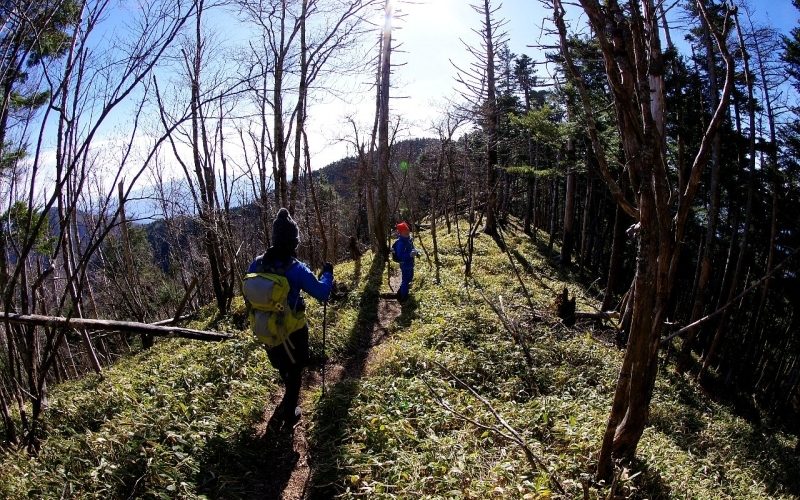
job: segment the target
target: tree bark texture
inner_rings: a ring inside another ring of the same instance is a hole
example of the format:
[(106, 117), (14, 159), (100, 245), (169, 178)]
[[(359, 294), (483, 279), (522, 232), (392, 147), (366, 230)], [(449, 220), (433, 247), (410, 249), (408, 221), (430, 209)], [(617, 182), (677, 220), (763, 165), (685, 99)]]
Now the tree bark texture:
[(486, 166), (487, 170), (487, 182), (485, 186), (488, 191), (485, 214), (486, 220), (483, 230), (486, 234), (497, 235), (497, 199), (498, 179), (497, 169), (498, 163), (498, 145), (499, 111), (497, 104), (495, 73), (495, 41), (494, 24), (492, 18), (492, 8), (490, 0), (483, 0), (484, 13), (484, 40), (486, 52), (486, 85), (487, 89), (486, 96), (486, 127), (485, 127), (487, 146)]
[(386, 258), (388, 254), (388, 190), (390, 151), (389, 144), (389, 110), (392, 42), (392, 26), (394, 13), (393, 2), (387, 0), (384, 9), (385, 18), (381, 48), (381, 57), (379, 95), (378, 150), (377, 181), (378, 193), (377, 208), (375, 216), (375, 236), (381, 258)]
[[(562, 54), (569, 76), (576, 85), (588, 124), (588, 133), (598, 161), (598, 173), (605, 180), (618, 205), (636, 221), (637, 255), (634, 282), (629, 297), (631, 313), (628, 341), (598, 459), (598, 477), (608, 480), (613, 475), (614, 460), (630, 458), (634, 455), (646, 423), (656, 375), (661, 329), (668, 310), (686, 223), (710, 149), (710, 144), (723, 117), (733, 82), (733, 64), (721, 34), (713, 32), (714, 39), (726, 65), (725, 83), (719, 103), (705, 131), (686, 182), (678, 187), (681, 194), (675, 208), (670, 184), (664, 134), (663, 65), (655, 5), (652, 0), (628, 2), (624, 10), (615, 0), (601, 4), (596, 0), (581, 0), (580, 4), (592, 27), (602, 54), (608, 82), (613, 97), (619, 134), (634, 201), (629, 201), (609, 170), (604, 144), (600, 140), (591, 99), (586, 84), (571, 57), (564, 18), (565, 10), (560, 0), (554, 1), (554, 17), (560, 38)], [(699, 0), (698, 7), (705, 21), (710, 25), (704, 5)]]

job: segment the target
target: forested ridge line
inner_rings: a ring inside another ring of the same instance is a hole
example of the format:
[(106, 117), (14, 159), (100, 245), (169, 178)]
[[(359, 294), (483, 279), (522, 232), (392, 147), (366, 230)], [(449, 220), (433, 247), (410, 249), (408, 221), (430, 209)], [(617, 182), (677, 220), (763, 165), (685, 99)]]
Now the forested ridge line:
[[(406, 221), (418, 238), (426, 273), (418, 292), (425, 297), (450, 281), (489, 299), (509, 296), (505, 289), (482, 290), (481, 280), (502, 279), (518, 301), (486, 305), (501, 317), (524, 310), (541, 320), (557, 295), (568, 310), (571, 291), (543, 279), (554, 272), (587, 295), (576, 319), (604, 321), (622, 359), (618, 367), (594, 377), (608, 418), (592, 421), (593, 448), (571, 466), (585, 474), (587, 488), (611, 484), (641, 465), (651, 431), (663, 417), (657, 408), (665, 385), (709, 398), (690, 398), (697, 411), (685, 416), (689, 447), (726, 447), (724, 439), (695, 442), (709, 426), (695, 425), (707, 404), (729, 406), (753, 426), (751, 448), (772, 442), (783, 456), (788, 437), (800, 434), (800, 226), (800, 131), (797, 96), (800, 89), (800, 28), (782, 31), (764, 23), (763, 6), (740, 1), (687, 0), (668, 5), (653, 1), (507, 2), (477, 0), (468, 6), (383, 0), (149, 1), (134, 10), (97, 0), (12, 0), (0, 8), (0, 268), (0, 454), (38, 456), (48, 444), (52, 390), (86, 384), (162, 343), (143, 331), (138, 335), (92, 329), (90, 320), (150, 323), (201, 317), (224, 324), (237, 320), (242, 277), (251, 261), (271, 246), (273, 219), (285, 207), (301, 228), (297, 257), (314, 269), (355, 259), (368, 247), (385, 273), (396, 223)], [(464, 16), (471, 32), (449, 63), (455, 78), (423, 127), (404, 118), (406, 79), (406, 62), (435, 55), (398, 51), (413, 33), (405, 17), (413, 11)], [(529, 362), (538, 359), (527, 329), (497, 318), (513, 342), (501, 345)], [(324, 142), (346, 146), (347, 158), (320, 171)], [(797, 494), (783, 473), (757, 494)], [(349, 103), (327, 132), (318, 132), (314, 125), (331, 120), (329, 99)], [(541, 27), (520, 33), (507, 16), (544, 18)], [(432, 339), (448, 329), (423, 309), (417, 311)], [(510, 364), (504, 376), (529, 378), (530, 365)], [(535, 486), (562, 494), (552, 477)], [(21, 318), (73, 318), (77, 321), (14, 321)], [(662, 480), (681, 472), (658, 466)], [(437, 398), (435, 383), (417, 396)], [(468, 372), (455, 370), (457, 378), (475, 382)], [(225, 349), (250, 350), (245, 340)], [(496, 389), (478, 384), (481, 398)], [(732, 486), (723, 494), (749, 496)], [(565, 329), (576, 318), (561, 314)], [(511, 475), (516, 486), (531, 478)], [(146, 197), (148, 213), (135, 210)]]
[[(329, 304), (327, 351), (329, 366), (326, 394), (321, 394), (322, 337), (318, 329), (311, 336), (312, 368), (303, 393), (305, 421), (293, 433), (305, 435), (304, 450), (291, 435), (268, 429), (280, 392), (279, 377), (247, 330), (243, 303), (236, 297), (229, 318), (219, 321), (211, 304), (188, 326), (230, 332), (235, 338), (218, 344), (171, 338), (117, 362), (100, 377), (93, 375), (52, 388), (41, 452), (33, 459), (23, 450), (3, 455), (0, 491), (7, 498), (66, 496), (75, 497), (148, 495), (243, 498), (279, 496), (295, 468), (308, 466), (308, 483), (302, 488), (309, 497), (407, 497), (414, 494), (436, 497), (583, 497), (609, 497), (612, 486), (593, 483), (584, 472), (596, 462), (596, 443), (603, 426), (613, 381), (623, 359), (610, 325), (582, 319), (573, 327), (565, 327), (553, 308), (553, 292), (567, 287), (581, 311), (599, 304), (596, 290), (581, 283), (582, 276), (552, 267), (539, 245), (514, 221), (504, 232), (510, 253), (501, 252), (489, 236), (476, 237), (474, 283), (463, 285), (458, 237), (444, 230), (440, 236), (441, 262), (438, 284), (434, 267), (420, 264), (416, 292), (385, 327), (380, 340), (368, 334), (380, 320), (382, 296), (391, 291), (384, 272), (371, 253), (364, 255), (359, 269), (353, 261), (338, 266), (339, 279), (349, 291)], [(690, 497), (695, 498), (794, 498), (799, 487), (792, 435), (756, 418), (738, 401), (716, 401), (668, 364), (656, 388), (651, 416), (640, 447), (641, 458), (619, 470), (613, 495), (634, 498)], [(366, 348), (369, 359), (367, 370), (338, 375), (336, 369), (364, 356)], [(535, 465), (499, 422), (498, 416), (514, 429), (535, 457)], [(510, 254), (521, 271), (522, 282), (509, 286), (505, 273), (513, 273)], [(312, 326), (322, 322), (322, 307), (308, 304)], [(491, 408), (474, 396), (453, 377), (472, 387)], [(504, 324), (513, 324), (525, 337), (516, 337)], [(527, 310), (526, 290), (538, 312)], [(419, 234), (428, 248), (432, 243), (428, 232)], [(490, 305), (506, 312), (501, 319)]]

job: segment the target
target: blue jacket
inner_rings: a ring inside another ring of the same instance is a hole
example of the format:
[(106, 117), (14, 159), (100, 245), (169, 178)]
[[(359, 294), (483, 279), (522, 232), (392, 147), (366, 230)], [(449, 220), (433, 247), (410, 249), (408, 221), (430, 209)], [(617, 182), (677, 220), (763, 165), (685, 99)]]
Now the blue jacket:
[(413, 266), (414, 262), (414, 252), (415, 248), (411, 237), (403, 236), (399, 236), (392, 246), (392, 248), (401, 266)]
[(328, 300), (333, 284), (333, 273), (323, 273), (318, 280), (306, 264), (295, 259), (288, 262), (264, 262), (265, 255), (261, 255), (252, 262), (248, 269), (247, 273), (260, 273), (267, 272), (285, 275), (287, 279), (290, 289), (288, 296), (289, 307), (295, 312), (304, 311), (305, 303), (300, 291), (304, 291), (321, 302)]

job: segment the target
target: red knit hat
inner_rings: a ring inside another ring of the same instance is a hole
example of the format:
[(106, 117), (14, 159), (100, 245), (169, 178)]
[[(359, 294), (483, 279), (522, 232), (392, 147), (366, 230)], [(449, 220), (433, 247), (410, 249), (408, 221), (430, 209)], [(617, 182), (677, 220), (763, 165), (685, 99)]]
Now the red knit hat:
[(403, 235), (411, 233), (410, 232), (410, 230), (409, 225), (405, 222), (401, 222), (396, 225), (396, 230), (398, 234), (403, 234)]

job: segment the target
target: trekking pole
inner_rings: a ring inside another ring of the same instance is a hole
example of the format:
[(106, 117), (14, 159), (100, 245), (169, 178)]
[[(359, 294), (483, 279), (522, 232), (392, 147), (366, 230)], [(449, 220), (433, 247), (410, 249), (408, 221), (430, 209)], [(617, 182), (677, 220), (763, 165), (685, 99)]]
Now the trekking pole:
[(323, 304), (323, 345), (322, 347), (323, 351), (322, 355), (323, 359), (322, 372), (322, 395), (324, 398), (325, 394), (326, 368), (327, 361), (326, 354), (326, 341), (327, 319), (327, 308), (328, 302), (326, 299)]

